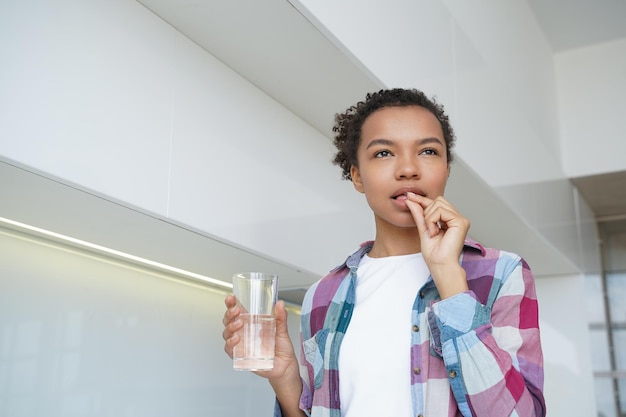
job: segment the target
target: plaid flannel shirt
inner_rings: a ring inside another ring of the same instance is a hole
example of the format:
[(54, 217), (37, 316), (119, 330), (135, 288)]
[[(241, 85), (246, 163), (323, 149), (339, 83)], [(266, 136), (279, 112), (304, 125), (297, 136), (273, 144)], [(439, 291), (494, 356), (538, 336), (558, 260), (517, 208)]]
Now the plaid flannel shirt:
[[(415, 416), (436, 417), (468, 416), (483, 417), (517, 416), (522, 417), (545, 416), (545, 404), (543, 394), (543, 363), (538, 324), (538, 310), (533, 276), (526, 262), (515, 254), (484, 247), (467, 239), (460, 261), (466, 272), (469, 290), (441, 301), (431, 276), (416, 296), (412, 313), (412, 339), (410, 368), (412, 389), (412, 403)], [(350, 321), (354, 305), (356, 273), (360, 260), (372, 248), (372, 242), (367, 242), (349, 258), (310, 288), (303, 303), (301, 321), (301, 361), (303, 385), (300, 407), (307, 415), (315, 417), (340, 417), (338, 357), (342, 340)], [(280, 405), (276, 403), (274, 417), (281, 417)]]

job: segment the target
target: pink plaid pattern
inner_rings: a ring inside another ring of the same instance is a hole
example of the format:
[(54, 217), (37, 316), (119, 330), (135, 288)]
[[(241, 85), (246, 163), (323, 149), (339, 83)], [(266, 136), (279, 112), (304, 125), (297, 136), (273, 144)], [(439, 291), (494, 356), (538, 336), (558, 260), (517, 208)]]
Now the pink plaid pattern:
[[(412, 317), (413, 324), (410, 366), (414, 415), (432, 417), (474, 416), (487, 417), (517, 416), (522, 417), (545, 417), (545, 403), (543, 395), (543, 364), (538, 323), (538, 309), (533, 276), (526, 262), (518, 256), (507, 252), (484, 248), (475, 242), (467, 240), (460, 262), (466, 272), (470, 291), (441, 301), (431, 276), (416, 296)], [(353, 309), (356, 272), (361, 257), (372, 248), (369, 241), (339, 266), (309, 289), (302, 307), (301, 330), (301, 359), (304, 388), (300, 403), (306, 414), (315, 417), (340, 417), (338, 352)], [(277, 403), (274, 416), (282, 416)]]

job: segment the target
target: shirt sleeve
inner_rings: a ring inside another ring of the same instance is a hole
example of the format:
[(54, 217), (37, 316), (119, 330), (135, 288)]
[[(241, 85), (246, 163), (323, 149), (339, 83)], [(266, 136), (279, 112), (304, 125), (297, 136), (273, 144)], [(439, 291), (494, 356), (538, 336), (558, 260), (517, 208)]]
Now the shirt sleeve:
[(518, 258), (501, 269), (506, 271), (501, 280), (499, 290), (492, 306), (483, 305), (471, 290), (433, 304), (430, 321), (433, 336), (434, 350), (440, 352), (445, 364), (449, 381), (460, 411), (467, 417), (498, 417), (514, 415), (522, 417), (545, 417), (545, 403), (543, 395), (543, 358), (541, 349), (538, 318), (538, 309), (533, 276), (527, 264)]
[(307, 358), (306, 349), (304, 338), (309, 337), (311, 332), (308, 320), (311, 316), (307, 314), (308, 315), (302, 315), (300, 334), (300, 371), (302, 382), (302, 392), (299, 405), (300, 409), (304, 411), (307, 416), (310, 416), (313, 402), (313, 393), (312, 388), (314, 383), (313, 379), (314, 371), (312, 364)]

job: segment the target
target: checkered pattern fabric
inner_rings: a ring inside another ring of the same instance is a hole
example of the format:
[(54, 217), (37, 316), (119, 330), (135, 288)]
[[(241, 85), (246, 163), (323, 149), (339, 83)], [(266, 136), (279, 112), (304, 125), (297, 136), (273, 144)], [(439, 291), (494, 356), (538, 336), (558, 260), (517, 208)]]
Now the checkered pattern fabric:
[[(429, 417), (476, 416), (487, 417), (517, 416), (522, 417), (545, 416), (545, 404), (543, 394), (543, 359), (539, 340), (538, 310), (533, 276), (526, 262), (515, 254), (483, 247), (468, 239), (460, 261), (465, 270), (470, 290), (441, 301), (431, 276), (417, 294), (412, 313), (412, 339), (410, 367), (414, 415)], [(367, 242), (341, 265), (333, 270), (309, 289), (302, 307), (301, 330), (301, 361), (304, 388), (299, 405), (307, 415), (315, 417), (340, 417), (338, 360), (340, 347), (354, 307), (356, 271), (361, 258), (371, 249), (372, 242)], [(282, 415), (278, 403), (274, 416)]]

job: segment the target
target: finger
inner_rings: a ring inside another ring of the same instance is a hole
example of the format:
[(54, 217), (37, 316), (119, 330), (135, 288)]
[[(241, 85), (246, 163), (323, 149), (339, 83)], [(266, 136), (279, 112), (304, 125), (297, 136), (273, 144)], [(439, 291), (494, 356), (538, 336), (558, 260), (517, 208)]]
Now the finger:
[(447, 232), (451, 228), (452, 224), (457, 217), (455, 213), (444, 209), (439, 209), (431, 214), (426, 223), (431, 227), (429, 227), (433, 234), (438, 234), (443, 232)]
[(224, 301), (227, 308), (230, 308), (236, 305), (237, 301), (236, 296), (235, 298), (234, 294), (231, 294), (227, 295)]
[[(225, 342), (229, 343), (229, 341), (236, 337), (238, 339), (237, 332), (243, 328), (243, 322), (238, 318), (232, 322), (225, 326), (223, 331), (222, 336)], [(234, 346), (237, 342), (232, 345)]]
[(463, 243), (466, 237), (470, 225), (469, 220), (457, 212), (442, 208), (440, 208), (432, 213), (430, 218), (425, 221), (428, 225), (439, 224), (439, 227), (435, 226), (432, 227), (437, 227), (437, 233), (443, 235), (449, 243), (456, 242), (459, 252), (462, 250)]
[(429, 218), (428, 217), (435, 212), (439, 210), (456, 211), (452, 205), (446, 200), (441, 196), (439, 196), (431, 202), (432, 203), (425, 208), (425, 217)]
[(226, 326), (234, 320), (239, 317), (239, 316), (241, 312), (238, 306), (235, 305), (235, 306), (228, 308), (224, 314), (222, 322), (224, 326)]
[(444, 231), (448, 229), (447, 222), (450, 219), (445, 215), (446, 209), (439, 207), (435, 208), (429, 207), (430, 210), (424, 214), (425, 218), (425, 222), (428, 228), (430, 235), (434, 236), (438, 234), (442, 231)]
[(427, 229), (425, 221), (423, 207), (418, 203), (412, 200), (407, 199), (406, 204), (410, 211), (416, 224), (418, 231), (421, 235), (427, 233)]
[(238, 344), (240, 340), (239, 336), (236, 334), (226, 339), (225, 338), (224, 350), (228, 356), (232, 358), (233, 356), (234, 347)]
[(433, 200), (432, 200), (427, 197), (413, 193), (414, 192), (407, 192), (407, 199), (414, 202), (418, 203), (424, 209), (425, 209), (433, 203)]
[(223, 323), (225, 325), (231, 320), (228, 316), (229, 312), (237, 305), (237, 301), (236, 297), (232, 294), (228, 294), (225, 298), (224, 302), (227, 310), (224, 316)]
[(445, 231), (460, 222), (462, 223), (465, 219), (447, 200), (440, 196), (435, 199), (432, 204), (425, 209), (425, 215), (426, 222), (429, 226), (429, 229), (435, 233), (439, 233), (441, 230)]
[[(419, 232), (428, 237), (434, 237), (443, 229), (441, 220), (437, 215), (437, 207), (441, 206), (441, 198), (431, 200), (425, 197), (411, 193), (407, 193), (407, 206), (412, 213), (418, 227)], [(409, 205), (414, 202), (413, 206)]]
[(237, 332), (243, 328), (243, 324), (242, 320), (238, 317), (233, 320), (225, 325), (223, 332), (223, 337), (225, 340), (230, 337)]
[(446, 230), (460, 221), (461, 221), (465, 218), (457, 211), (452, 206), (440, 204), (433, 204), (433, 207), (429, 207), (425, 214), (427, 224), (435, 224), (439, 230)]
[(442, 220), (449, 221), (455, 218), (459, 217), (463, 217), (459, 211), (449, 202), (442, 197), (438, 197), (433, 203), (430, 207), (428, 207), (427, 211), (432, 212), (439, 210), (442, 210)]
[(275, 305), (274, 315), (276, 320), (276, 328), (277, 332), (288, 332), (287, 316), (288, 317), (284, 301), (280, 300)]

